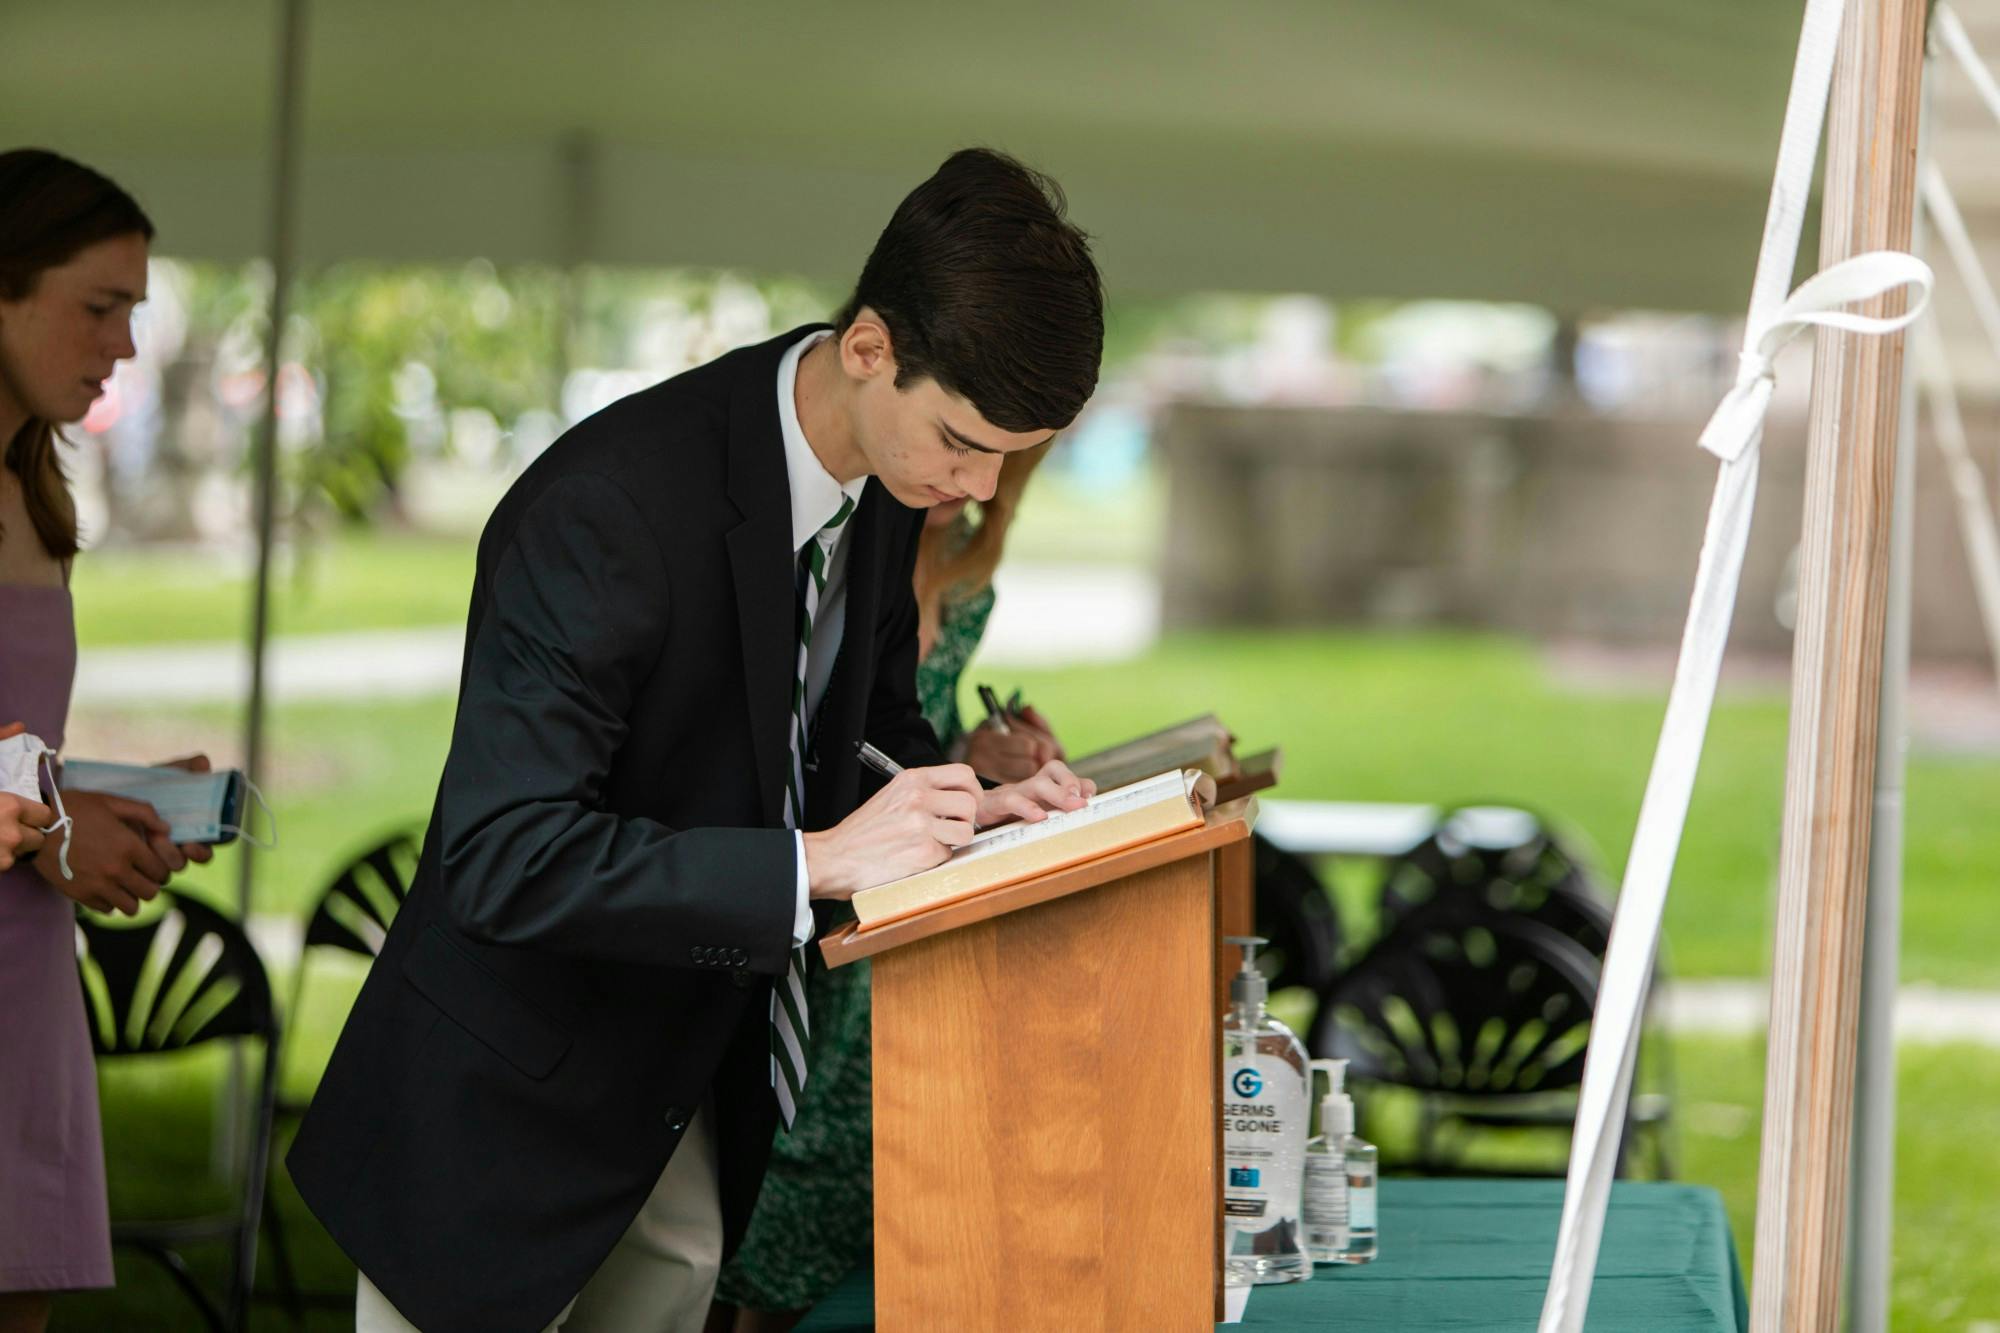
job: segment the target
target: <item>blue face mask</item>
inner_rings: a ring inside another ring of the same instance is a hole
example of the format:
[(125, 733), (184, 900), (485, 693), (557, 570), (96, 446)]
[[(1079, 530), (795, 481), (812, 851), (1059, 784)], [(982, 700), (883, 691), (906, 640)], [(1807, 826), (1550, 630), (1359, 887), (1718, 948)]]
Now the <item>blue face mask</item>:
[(243, 824), (245, 793), (265, 811), (267, 831), (273, 827), (268, 807), (239, 769), (197, 774), (178, 769), (70, 759), (63, 764), (63, 783), (69, 789), (104, 792), (148, 803), (170, 827), (169, 839), (176, 843), (224, 844), (240, 834), (258, 846), (270, 846), (275, 841), (256, 838)]

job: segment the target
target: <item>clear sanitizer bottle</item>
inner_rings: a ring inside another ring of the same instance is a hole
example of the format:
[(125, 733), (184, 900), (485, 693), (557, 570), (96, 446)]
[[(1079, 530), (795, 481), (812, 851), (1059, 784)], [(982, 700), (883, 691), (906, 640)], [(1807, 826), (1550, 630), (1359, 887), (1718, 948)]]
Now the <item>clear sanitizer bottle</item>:
[(1354, 1106), (1344, 1087), (1346, 1060), (1312, 1060), (1311, 1069), (1325, 1072), (1329, 1087), (1320, 1102), (1319, 1132), (1307, 1145), (1303, 1206), (1306, 1243), (1314, 1264), (1347, 1265), (1370, 1262), (1376, 1255), (1376, 1216), (1377, 1148), (1354, 1134)]
[(1260, 938), (1229, 937), (1243, 949), (1242, 968), (1231, 984), (1231, 1007), (1224, 1026), (1222, 1109), (1223, 1113), (1225, 1280), (1233, 1286), (1297, 1281), (1311, 1276), (1312, 1262), (1303, 1245), (1301, 1207), (1308, 1110), (1308, 1063), (1305, 1049), (1294, 1033), (1267, 1013), (1268, 983), (1255, 966), (1255, 951), (1267, 942)]

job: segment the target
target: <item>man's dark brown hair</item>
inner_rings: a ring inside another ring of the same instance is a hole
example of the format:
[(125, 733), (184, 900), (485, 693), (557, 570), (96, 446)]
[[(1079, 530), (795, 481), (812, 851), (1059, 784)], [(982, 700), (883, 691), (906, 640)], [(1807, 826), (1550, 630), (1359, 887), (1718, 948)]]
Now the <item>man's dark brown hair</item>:
[(890, 331), (899, 389), (924, 376), (969, 401), (991, 425), (1013, 433), (1063, 428), (1073, 421), (1096, 386), (1103, 341), (1103, 290), (1085, 234), (1065, 218), (1066, 199), (1056, 182), (998, 151), (967, 148), (956, 153), (902, 201), (871, 252), (853, 295), (834, 321), (843, 333), (864, 306), (874, 310)]

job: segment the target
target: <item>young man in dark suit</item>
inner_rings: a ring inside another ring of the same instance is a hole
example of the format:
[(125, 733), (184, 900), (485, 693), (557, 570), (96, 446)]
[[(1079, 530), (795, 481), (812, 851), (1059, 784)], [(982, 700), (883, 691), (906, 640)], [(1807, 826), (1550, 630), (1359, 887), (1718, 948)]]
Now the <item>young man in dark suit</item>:
[[(1102, 340), (1102, 290), (1084, 236), (1065, 220), (1055, 186), (999, 153), (958, 152), (896, 209), (836, 326), (794, 330), (626, 398), (567, 432), (510, 488), (481, 537), (453, 738), (413, 888), (359, 997), (288, 1160), (304, 1199), (361, 1270), (357, 1327), (432, 1333), (699, 1328), (721, 1259), (743, 1234), (773, 1134), (811, 1072), (802, 970), (813, 923), (809, 906), (939, 863), (980, 824), (1081, 806), (1090, 788), (1056, 763), (1025, 783), (990, 790), (939, 754), (914, 698), (917, 617), (910, 580), (925, 506), (992, 492), (1004, 454), (1035, 446), (1072, 421), (1095, 386)], [(908, 767), (887, 784), (857, 766), (864, 738)]]

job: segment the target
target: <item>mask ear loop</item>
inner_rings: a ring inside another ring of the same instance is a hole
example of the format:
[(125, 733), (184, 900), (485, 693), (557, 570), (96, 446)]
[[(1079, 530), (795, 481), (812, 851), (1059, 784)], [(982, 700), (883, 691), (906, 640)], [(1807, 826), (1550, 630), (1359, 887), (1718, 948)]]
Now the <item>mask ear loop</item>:
[(246, 790), (258, 809), (262, 810), (269, 835), (268, 840), (257, 837), (246, 825), (221, 825), (223, 829), (234, 833), (258, 848), (268, 850), (276, 847), (277, 837), (275, 816), (263, 797), (261, 791), (246, 776), (244, 780)]
[(68, 835), (74, 828), (73, 819), (67, 815), (60, 794), (54, 763), (54, 752), (44, 747), (38, 758), (38, 762), (47, 768), (49, 775), (49, 790), (58, 818), (56, 822), (42, 831), (50, 836), (62, 829), (64, 833), (58, 856), (60, 870), (66, 880), (74, 880), (74, 874), (69, 862), (69, 854), (71, 839)]

